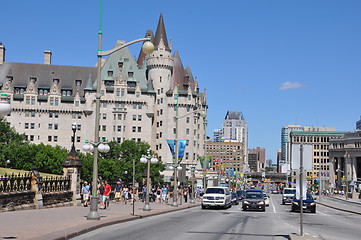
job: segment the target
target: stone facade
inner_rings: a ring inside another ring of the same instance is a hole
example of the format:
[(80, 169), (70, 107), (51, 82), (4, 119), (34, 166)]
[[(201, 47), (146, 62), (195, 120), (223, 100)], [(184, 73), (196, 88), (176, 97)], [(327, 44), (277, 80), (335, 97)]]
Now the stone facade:
[[(127, 47), (110, 55), (107, 59), (103, 59), (101, 74), (100, 138), (105, 140), (121, 142), (125, 139), (148, 142), (153, 150), (158, 153), (159, 159), (170, 164), (173, 160), (165, 139), (175, 139), (175, 105), (178, 101), (178, 133), (179, 139), (187, 139), (187, 144), (183, 164), (196, 164), (199, 155), (204, 155), (204, 142), (206, 131), (204, 124), (205, 119), (194, 113), (207, 110), (206, 93), (199, 91), (198, 82), (193, 76), (189, 67), (184, 68), (178, 52), (172, 53), (172, 47), (167, 38), (163, 18), (161, 14), (155, 36), (150, 29), (146, 32), (155, 46), (155, 51), (148, 56), (141, 52), (138, 59), (134, 59)], [(95, 126), (95, 107), (96, 81), (96, 67), (84, 67), (51, 65), (51, 51), (44, 51), (44, 64), (13, 63), (5, 61), (5, 47), (0, 43), (0, 71), (1, 93), (6, 93), (12, 108), (10, 115), (6, 117), (17, 132), (26, 134), (28, 140), (36, 144), (42, 143), (53, 145), (58, 145), (71, 149), (72, 123), (77, 124), (77, 133), (75, 139), (76, 150), (81, 151), (86, 140), (94, 140)], [(117, 41), (115, 45), (124, 44), (124, 41)]]

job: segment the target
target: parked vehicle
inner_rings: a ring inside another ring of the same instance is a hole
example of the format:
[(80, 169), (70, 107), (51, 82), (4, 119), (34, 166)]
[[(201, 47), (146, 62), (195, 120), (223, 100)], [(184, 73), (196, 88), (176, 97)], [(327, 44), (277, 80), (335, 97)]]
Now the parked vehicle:
[(265, 202), (263, 196), (263, 194), (259, 192), (247, 192), (247, 193), (242, 203), (242, 209), (243, 211), (250, 210), (258, 210), (265, 211)]
[(210, 187), (208, 188), (207, 188), (203, 195), (201, 205), (202, 209), (208, 208), (211, 207), (221, 207), (227, 209), (225, 208), (231, 207), (232, 204), (231, 199), (231, 193), (228, 187)]
[(239, 204), (239, 200), (238, 196), (236, 192), (231, 192), (231, 201), (233, 205), (238, 205)]
[[(302, 205), (303, 211), (308, 211), (312, 213), (316, 213), (316, 204), (315, 200), (310, 193), (307, 193), (306, 195), (306, 199), (303, 199), (303, 207)], [(300, 211), (300, 199), (296, 199), (295, 196), (292, 201), (291, 213), (292, 212)]]
[(296, 193), (296, 188), (284, 188), (282, 194), (282, 205), (285, 205), (287, 203), (291, 203)]

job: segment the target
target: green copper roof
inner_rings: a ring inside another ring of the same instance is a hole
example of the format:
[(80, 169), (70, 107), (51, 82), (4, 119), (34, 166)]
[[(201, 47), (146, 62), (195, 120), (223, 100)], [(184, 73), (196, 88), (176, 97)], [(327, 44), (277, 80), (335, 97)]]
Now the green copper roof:
[(314, 135), (321, 136), (336, 136), (334, 135), (340, 136), (347, 132), (339, 131), (291, 131), (290, 135), (291, 134), (293, 136), (297, 135), (298, 136), (316, 136)]

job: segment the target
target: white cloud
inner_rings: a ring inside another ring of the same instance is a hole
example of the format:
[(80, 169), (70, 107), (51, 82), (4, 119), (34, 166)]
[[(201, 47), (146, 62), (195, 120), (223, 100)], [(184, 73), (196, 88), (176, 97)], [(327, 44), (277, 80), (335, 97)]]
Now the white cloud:
[(288, 82), (284, 82), (280, 87), (279, 90), (286, 90), (290, 89), (297, 88), (305, 87), (306, 86), (302, 84), (297, 82), (292, 82), (286, 81)]

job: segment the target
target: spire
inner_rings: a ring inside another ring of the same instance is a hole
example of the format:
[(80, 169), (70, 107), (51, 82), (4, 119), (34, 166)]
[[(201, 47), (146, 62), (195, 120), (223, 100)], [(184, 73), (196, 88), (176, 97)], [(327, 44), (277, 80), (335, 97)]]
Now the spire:
[(155, 36), (154, 45), (156, 49), (157, 49), (161, 41), (163, 41), (164, 47), (165, 45), (165, 50), (170, 52), (171, 50), (169, 46), (166, 34), (166, 32), (165, 28), (162, 14), (160, 14), (160, 18), (159, 19), (157, 28)]

